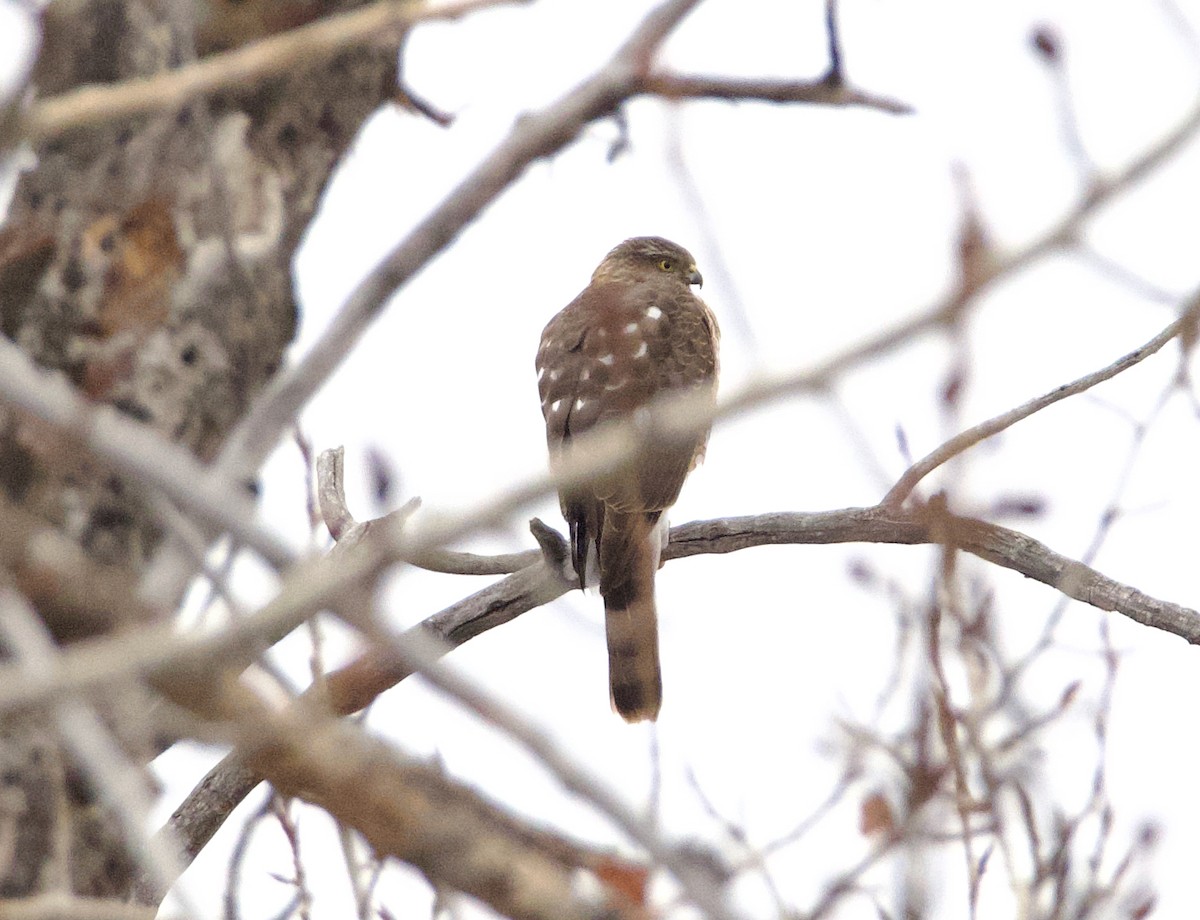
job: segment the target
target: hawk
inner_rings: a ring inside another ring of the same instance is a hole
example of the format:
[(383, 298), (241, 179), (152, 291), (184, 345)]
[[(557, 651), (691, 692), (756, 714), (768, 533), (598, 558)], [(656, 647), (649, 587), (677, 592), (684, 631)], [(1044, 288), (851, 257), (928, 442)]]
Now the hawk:
[[(569, 440), (608, 420), (629, 416), (665, 392), (694, 390), (716, 400), (719, 331), (713, 313), (691, 289), (703, 281), (690, 252), (659, 236), (628, 239), (611, 250), (593, 273), (589, 285), (545, 326), (536, 360), (540, 396), (552, 464)], [(560, 507), (569, 527), (573, 566), (582, 589), (597, 581), (605, 606), (611, 701), (616, 711), (629, 722), (657, 718), (662, 694), (653, 581), (668, 537), (666, 510), (676, 501), (686, 476), (703, 456), (708, 436), (707, 427), (691, 436), (646, 445), (631, 464), (585, 484), (560, 489)]]

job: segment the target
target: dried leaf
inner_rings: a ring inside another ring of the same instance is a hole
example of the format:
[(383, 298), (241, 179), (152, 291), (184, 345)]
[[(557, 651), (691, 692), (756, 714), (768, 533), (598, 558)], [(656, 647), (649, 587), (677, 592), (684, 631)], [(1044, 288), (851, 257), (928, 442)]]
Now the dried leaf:
[(609, 857), (599, 857), (592, 867), (594, 874), (621, 899), (634, 906), (643, 907), (647, 906), (647, 892), (650, 873), (648, 867), (635, 863), (619, 860)]
[(890, 804), (882, 792), (876, 791), (870, 795), (863, 801), (860, 812), (860, 832), (865, 836), (889, 834), (895, 829), (895, 820)]
[(1030, 43), (1033, 49), (1047, 64), (1057, 65), (1061, 59), (1061, 41), (1058, 33), (1049, 26), (1043, 24), (1035, 28), (1030, 37)]

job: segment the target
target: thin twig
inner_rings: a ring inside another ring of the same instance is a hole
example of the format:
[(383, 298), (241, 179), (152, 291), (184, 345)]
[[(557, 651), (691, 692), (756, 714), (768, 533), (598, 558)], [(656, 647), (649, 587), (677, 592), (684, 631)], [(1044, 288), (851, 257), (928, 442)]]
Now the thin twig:
[(894, 325), (886, 328), (808, 369), (753, 381), (717, 409), (716, 417), (720, 418), (750, 406), (806, 392), (820, 392), (829, 387), (837, 376), (867, 360), (887, 354), (924, 333), (941, 328), (953, 320), (968, 302), (987, 287), (1011, 276), (1040, 258), (1072, 244), (1082, 231), (1085, 222), (1102, 207), (1159, 167), (1200, 131), (1200, 96), (1196, 96), (1190, 110), (1176, 127), (1114, 176), (1096, 184), (1080, 202), (1046, 233), (1012, 253), (979, 266), (971, 284), (961, 288)]
[[(340, 541), (356, 527), (368, 527), (379, 523), (374, 521), (361, 526), (349, 510), (346, 502), (344, 476), (344, 448), (338, 447), (321, 452), (317, 461), (317, 493), (322, 517), (334, 541)], [(487, 575), (508, 574), (518, 571), (536, 562), (540, 557), (536, 551), (491, 555), (485, 555), (434, 548), (405, 561), (419, 568), (446, 574), (473, 575)], [(406, 517), (417, 507), (418, 502), (415, 498), (399, 510)]]
[(837, 0), (826, 0), (824, 15), (828, 49), (829, 63), (825, 81), (833, 86), (842, 86), (845, 81), (840, 27), (838, 19)]
[(1183, 315), (1173, 322), (1142, 346), (1104, 367), (1067, 384), (1062, 385), (1019, 406), (964, 431), (944, 443), (910, 467), (884, 497), (882, 505), (899, 505), (908, 497), (919, 482), (932, 471), (973, 446), (1005, 430), (1020, 421), (1064, 399), (1084, 392), (1140, 363), (1160, 350), (1194, 322), (1196, 313), (1200, 311), (1200, 292), (1196, 292), (1187, 302)]
[[(1133, 424), (1133, 433), (1114, 486), (1087, 546), (1079, 559), (1088, 566), (1097, 558), (1120, 515), (1121, 501), (1129, 486), (1153, 423), (1165, 409), (1175, 391), (1173, 383), (1163, 391), (1146, 417)], [(1068, 598), (1062, 597), (1057, 600), (1049, 614), (1036, 641), (1020, 656), (1005, 676), (1002, 696), (1013, 692), (1018, 681), (1051, 645), (1057, 627), (1068, 607)]]
[(788, 104), (798, 103), (837, 107), (861, 107), (895, 115), (912, 114), (914, 110), (912, 106), (900, 100), (867, 92), (822, 78), (818, 80), (796, 80), (679, 74), (660, 72), (649, 75), (643, 82), (643, 92), (670, 100), (693, 99), (707, 99), (737, 102), (748, 101)]

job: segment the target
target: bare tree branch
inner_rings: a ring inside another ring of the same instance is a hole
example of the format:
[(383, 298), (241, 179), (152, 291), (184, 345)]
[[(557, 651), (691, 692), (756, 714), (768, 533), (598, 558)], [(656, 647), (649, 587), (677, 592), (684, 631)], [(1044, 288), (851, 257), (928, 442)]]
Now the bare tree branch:
[[(353, 528), (363, 528), (353, 539), (360, 539), (370, 527), (393, 519), (397, 513), (406, 518), (418, 504), (416, 498), (403, 508), (379, 520), (359, 524), (347, 507), (344, 486), (344, 448), (338, 447), (321, 452), (317, 461), (317, 494), (323, 520), (331, 535), (339, 543), (350, 534)], [(509, 574), (534, 563), (541, 556), (535, 551), (494, 555), (484, 555), (432, 548), (406, 561), (417, 567), (446, 574), (477, 575)]]
[(31, 142), (40, 143), (72, 130), (132, 117), (176, 110), (199, 97), (239, 85), (252, 85), (265, 78), (281, 74), (301, 63), (308, 67), (345, 49), (367, 43), (395, 42), (397, 34), (419, 23), (459, 18), (477, 10), (519, 0), (457, 0), (433, 6), (411, 0), (386, 0), (355, 11), (332, 16), (234, 50), (209, 56), (181, 69), (109, 86), (88, 86), (37, 103), (23, 118), (24, 133)]
[(672, 100), (691, 99), (706, 99), (732, 101), (757, 101), (775, 103), (804, 103), (838, 107), (864, 107), (895, 115), (910, 114), (915, 110), (903, 101), (870, 93), (824, 79), (809, 81), (674, 74), (660, 72), (648, 76), (643, 82), (643, 92)]
[(1071, 396), (1077, 395), (1131, 368), (1157, 352), (1176, 337), (1194, 327), (1200, 307), (1200, 291), (1187, 301), (1183, 315), (1142, 346), (1103, 368), (1053, 390), (962, 432), (941, 445), (908, 469), (885, 496), (881, 504), (898, 506), (908, 497), (919, 482), (932, 471), (971, 447), (1045, 408)]
[[(1059, 590), (1068, 596), (1107, 611), (1115, 611), (1147, 626), (1176, 634), (1193, 644), (1200, 644), (1200, 612), (1145, 595), (1051, 549), (1024, 534), (986, 522), (942, 514), (937, 525), (961, 549)], [(871, 542), (914, 545), (934, 543), (929, 516), (924, 510), (880, 507), (812, 513), (783, 513), (695, 522), (673, 528), (663, 557), (668, 560), (703, 554), (722, 554), (765, 545)], [(574, 587), (544, 563), (540, 561), (431, 616), (408, 632), (431, 634), (441, 640), (446, 651), (566, 593)], [(215, 767), (179, 807), (169, 823), (184, 841), (188, 853), (198, 852), (237, 804), (254, 788), (258, 780), (236, 755), (230, 755)], [(328, 676), (320, 693), (334, 711), (346, 715), (363, 708), (380, 694), (414, 673), (410, 660), (378, 646)], [(0, 710), (14, 704), (0, 689)], [(5, 686), (5, 672), (0, 669), (0, 687)]]
[(155, 920), (155, 909), (140, 905), (128, 904), (117, 900), (77, 897), (60, 893), (50, 893), (19, 900), (0, 900), (0, 915), (7, 920)]
[(139, 483), (159, 490), (205, 522), (218, 527), (254, 549), (277, 566), (284, 567), (295, 557), (289, 545), (255, 522), (252, 496), (216, 471), (204, 467), (188, 450), (172, 443), (151, 428), (109, 407), (90, 402), (60, 374), (39, 368), (22, 349), (6, 337), (0, 336), (0, 399), (56, 427), (79, 440), (96, 455)]
[[(375, 550), (362, 557), (354, 550), (315, 561), (304, 574), (309, 587), (288, 589), (260, 611), (214, 635), (200, 638), (175, 635), (166, 627), (150, 627), (131, 637), (112, 637), (78, 644), (59, 653), (56, 666), (35, 675), (0, 666), (0, 712), (38, 704), (64, 693), (76, 693), (122, 677), (143, 676), (170, 683), (205, 682), (222, 669), (248, 665), (258, 654), (334, 596), (321, 581), (345, 581), (348, 568), (356, 580), (369, 576), (379, 563)], [(950, 537), (959, 548), (1049, 586), (1075, 599), (1200, 645), (1200, 613), (1187, 607), (1158, 599), (1112, 579), (1022, 533), (973, 518), (950, 516), (953, 527)], [(938, 543), (925, 510), (880, 506), (821, 512), (789, 512), (695, 522), (673, 528), (664, 560), (703, 554), (721, 554), (764, 545), (871, 543), (916, 545)], [(430, 617), (419, 627), (455, 646), (568, 592), (573, 586), (540, 561)], [(347, 666), (344, 676), (330, 678), (335, 709), (353, 711), (412, 672), (401, 663), (386, 657)]]
[(772, 400), (826, 389), (837, 375), (869, 359), (883, 355), (927, 332), (940, 328), (953, 321), (971, 300), (989, 286), (1010, 276), (1048, 254), (1071, 245), (1083, 231), (1086, 221), (1103, 207), (1163, 164), (1200, 131), (1200, 99), (1199, 95), (1182, 121), (1162, 139), (1111, 178), (1097, 182), (1079, 204), (1046, 233), (1015, 252), (1002, 257), (987, 252), (968, 282), (937, 302), (826, 359), (815, 367), (752, 382), (718, 408), (717, 418), (767, 399)]
[[(238, 485), (354, 343), (394, 290), (404, 285), (537, 159), (564, 149), (589, 121), (616, 113), (623, 101), (645, 93), (693, 98), (742, 98), (868, 105), (899, 112), (899, 102), (854, 95), (844, 84), (833, 0), (827, 2), (831, 74), (820, 84), (659, 75), (650, 68), (658, 45), (695, 3), (678, 0), (660, 5), (609, 64), (578, 90), (526, 121), (361, 285), (313, 354), (261, 402), (213, 471), (163, 452), (151, 439), (128, 441), (124, 419), (79, 403), (38, 401), (34, 377), (0, 385), (6, 398), (74, 434), (114, 466), (181, 504), (205, 524), (226, 529), (287, 573), (282, 592), (259, 612), (208, 637), (174, 636), (166, 628), (88, 643), (44, 656), (46, 667), (16, 682), (17, 668), (0, 667), (0, 711), (47, 701), (58, 704), (74, 693), (133, 678), (147, 679), (166, 694), (185, 699), (237, 731), (236, 773), (206, 788), (202, 820), (178, 821), (194, 853), (260, 773), (298, 790), (355, 826), (386, 820), (426, 832), (418, 813), (430, 803), (416, 798), (390, 806), (375, 802), (423, 783), (405, 774), (405, 759), (340, 728), (320, 727), (332, 740), (317, 752), (300, 749), (300, 723), (328, 701), (336, 712), (352, 712), (417, 669), (538, 755), (570, 787), (589, 797), (683, 881), (690, 896), (712, 916), (729, 914), (718, 893), (725, 879), (690, 864), (684, 850), (664, 843), (526, 722), (435, 662), (446, 650), (427, 641), (437, 635), (456, 645), (570, 589), (552, 561), (553, 552), (484, 557), (443, 550), (447, 542), (504, 519), (560, 483), (584, 479), (627, 462), (656, 437), (712, 420), (705, 410), (683, 401), (657, 406), (646, 418), (617, 427), (584, 444), (555, 480), (545, 475), (526, 477), (478, 510), (409, 522), (407, 509), (375, 522), (355, 523), (339, 490), (327, 497), (326, 519), (343, 544), (325, 559), (300, 562), (279, 537), (255, 528)], [(667, 558), (782, 543), (862, 541), (943, 545), (947, 568), (961, 549), (1041, 581), (1066, 595), (1200, 643), (1200, 613), (1149, 597), (1010, 529), (948, 513), (944, 502), (901, 507), (923, 476), (969, 446), (1054, 402), (1119, 373), (1158, 350), (1181, 330), (1186, 317), (1116, 364), (963, 433), (908, 470), (880, 506), (807, 515), (769, 515), (692, 524), (675, 530)], [(1097, 183), (1051, 233), (1004, 257), (982, 245), (958, 287), (918, 314), (809, 370), (755, 382), (719, 407), (721, 416), (785, 395), (820, 392), (846, 369), (922, 334), (960, 322), (980, 291), (1049, 252), (1073, 246), (1099, 208), (1174, 153), (1200, 126), (1199, 107), (1177, 130), (1107, 182)], [(327, 607), (381, 640), (371, 653), (322, 681), (295, 708), (276, 714), (229, 687), (228, 677), (305, 618)], [(519, 572), (431, 618), (404, 637), (388, 636), (374, 623), (366, 596), (380, 574), (401, 561), (449, 572)], [(490, 829), (464, 822), (468, 843), (453, 842), (463, 860), (434, 884), (487, 891), (482, 897), (530, 897), (540, 906), (497, 905), (530, 916), (567, 915), (577, 904), (547, 914), (551, 890), (562, 896), (562, 873), (541, 876), (551, 882), (513, 895), (511, 879), (470, 861), (467, 844), (489, 839)], [(394, 827), (365, 831), (375, 845), (425, 866)], [(360, 802), (346, 802), (362, 768), (378, 781), (364, 798), (383, 818), (360, 811)], [(505, 873), (527, 865), (516, 851), (505, 856)], [(138, 94), (144, 84), (121, 84), (111, 89)], [(972, 738), (953, 757), (966, 763)], [(971, 879), (983, 872), (968, 851)], [(194, 80), (203, 64), (178, 71)], [(243, 52), (270, 50), (269, 39)], [(169, 92), (151, 105), (171, 106)], [(161, 895), (162, 873), (149, 889)], [(521, 836), (514, 825), (502, 833)]]
[(588, 898), (575, 890), (571, 871), (559, 862), (560, 852), (540, 849), (541, 836), (504, 810), (450, 779), (433, 765), (419, 762), (368, 736), (359, 726), (331, 718), (319, 708), (303, 704), (277, 713), (244, 688), (228, 682), (209, 696), (204, 705), (210, 715), (221, 713), (235, 724), (240, 749), (250, 768), (264, 775), (280, 791), (325, 809), (336, 819), (361, 832), (379, 856), (394, 856), (418, 867), (433, 883), (472, 894), (504, 915), (525, 920), (610, 920), (623, 914), (605, 897)]
[[(668, 844), (654, 824), (638, 816), (616, 791), (572, 757), (547, 734), (502, 701), (482, 689), (469, 678), (439, 662), (449, 647), (425, 629), (412, 629), (396, 637), (369, 612), (362, 612), (347, 619), (350, 625), (359, 628), (374, 639), (376, 647), (386, 649), (400, 665), (422, 673), (423, 677), (530, 752), (570, 791), (596, 806), (631, 838), (641, 844), (656, 864), (668, 868), (681, 884), (688, 898), (711, 918), (733, 918), (723, 893), (725, 878), (713, 874), (704, 863)], [(346, 507), (340, 480), (339, 451), (322, 454), (322, 493), (329, 497), (323, 508), (340, 524), (354, 520)], [(369, 602), (364, 611), (372, 611)]]
[(461, 673), (442, 664), (440, 660), (452, 647), (432, 637), (425, 630), (409, 630), (401, 636), (392, 636), (378, 628), (372, 631), (373, 638), (400, 661), (529, 752), (569, 791), (593, 806), (643, 848), (654, 863), (667, 869), (681, 885), (687, 899), (714, 920), (732, 920), (738, 915), (726, 900), (727, 868), (720, 866), (715, 854), (710, 858), (698, 858), (694, 850), (671, 844), (655, 824), (639, 815), (611, 785), (572, 756), (547, 733)]

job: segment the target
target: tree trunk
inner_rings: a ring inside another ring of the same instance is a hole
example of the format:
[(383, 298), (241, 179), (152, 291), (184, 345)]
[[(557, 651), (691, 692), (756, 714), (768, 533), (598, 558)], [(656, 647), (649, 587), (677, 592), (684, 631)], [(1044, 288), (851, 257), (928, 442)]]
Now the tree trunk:
[[(191, 103), (176, 111), (73, 130), (43, 142), (19, 181), (0, 238), (0, 329), (39, 365), (64, 375), (88, 398), (142, 422), (205, 460), (213, 457), (230, 430), (278, 367), (297, 326), (290, 265), (333, 169), (367, 117), (395, 93), (397, 41), (298, 64), (285, 75)], [(7, 533), (0, 546), (5, 581), (21, 588), (56, 641), (63, 643), (121, 627), (99, 601), (70, 604), (83, 586), (38, 580), (24, 550), (47, 529), (82, 549), (78, 570), (101, 590), (104, 578), (134, 582), (165, 531), (138, 486), (80, 449), (70, 436), (10, 407), (0, 407), (0, 508)], [(68, 887), (76, 895), (100, 896), (127, 890), (135, 866), (111, 820), (64, 747), (48, 713), (30, 712), (0, 720), (0, 897), (23, 897)], [(116, 83), (154, 75), (305, 21), (360, 5), (354, 2), (308, 2), (183, 3), (172, 0), (59, 0), (44, 11), (42, 46), (31, 78), (36, 99), (58, 95), (88, 83)], [(143, 766), (159, 747), (145, 688), (128, 688), (90, 699), (136, 764)]]

